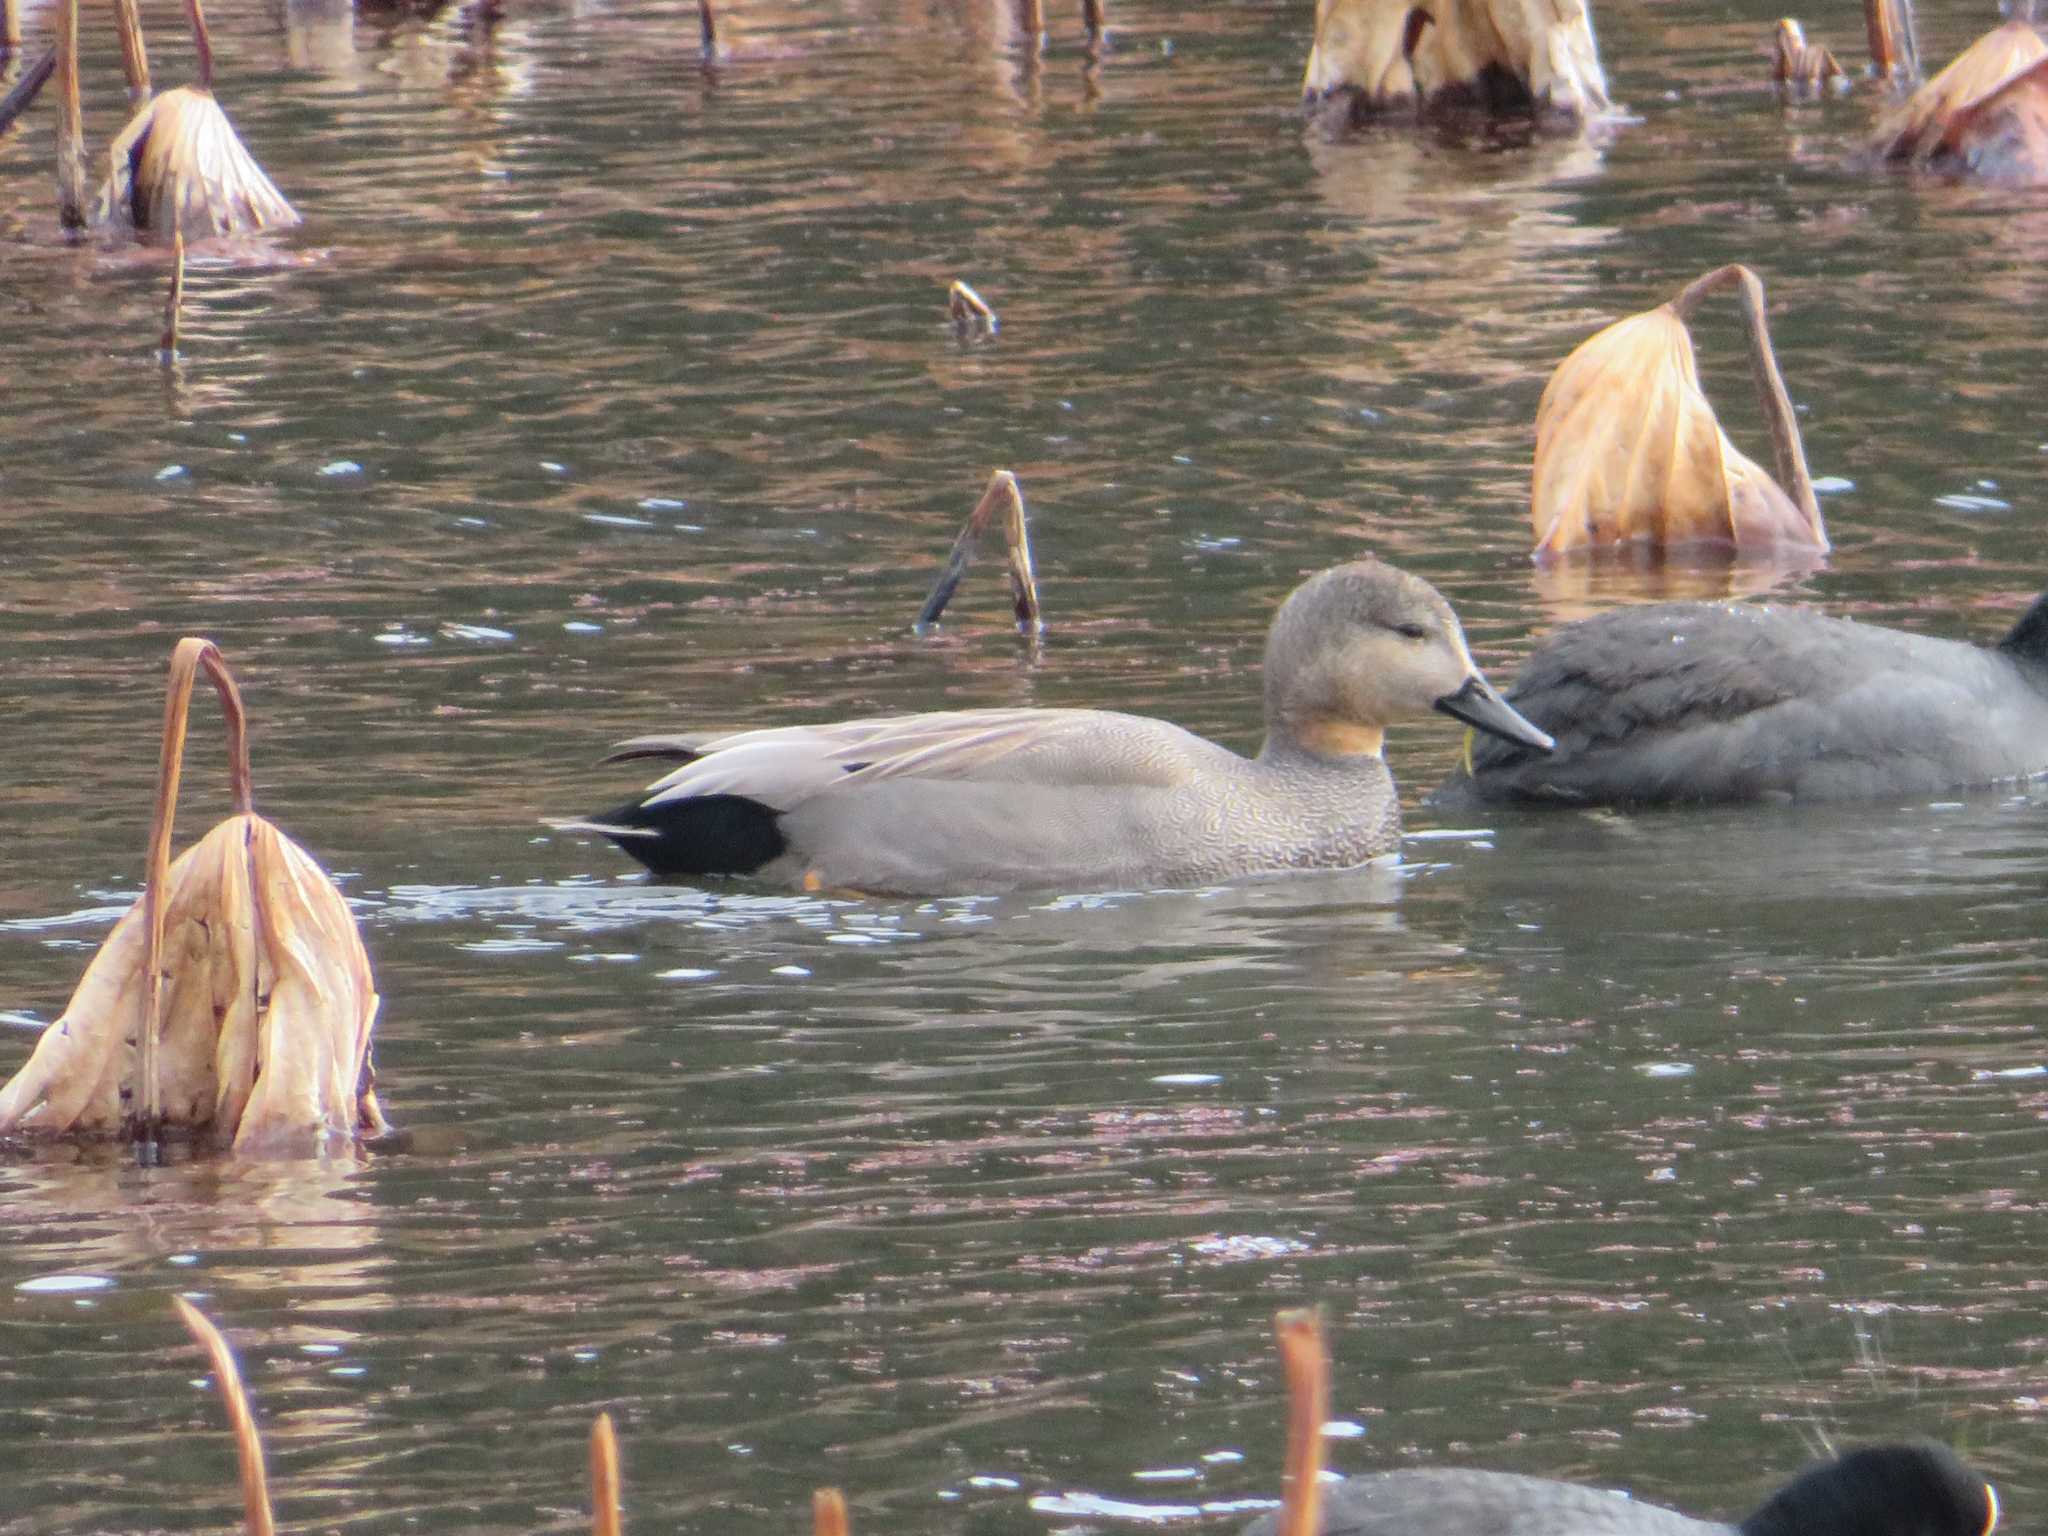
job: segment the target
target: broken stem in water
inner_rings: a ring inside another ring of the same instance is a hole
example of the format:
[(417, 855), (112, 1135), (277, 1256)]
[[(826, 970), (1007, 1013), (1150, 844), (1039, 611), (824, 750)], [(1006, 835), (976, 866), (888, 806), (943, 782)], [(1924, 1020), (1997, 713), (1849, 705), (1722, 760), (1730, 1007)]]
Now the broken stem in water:
[(269, 1499), (263, 1452), (240, 1375), (230, 1347), (217, 1328), (181, 1295), (172, 1299), (183, 1323), (208, 1354), (236, 1442), (247, 1536), (274, 1536), (274, 1521)]
[(162, 1023), (162, 951), (165, 926), (170, 843), (182, 771), (182, 754), (188, 726), (191, 694), (197, 672), (203, 667), (219, 693), (228, 739), (231, 790), (235, 815), (248, 815), (254, 806), (245, 712), (239, 690), (218, 648), (209, 640), (187, 637), (177, 644), (169, 670), (157, 789), (146, 861), (144, 900), (145, 946), (145, 1014), (140, 1047), (137, 1094), (139, 1113), (133, 1133), (142, 1162), (158, 1161), (161, 1149), (162, 1113), (160, 1042)]
[(849, 1523), (847, 1507), (843, 1493), (838, 1488), (822, 1488), (815, 1491), (813, 1497), (813, 1536), (849, 1536)]
[[(51, 47), (31, 65), (0, 100), (0, 133), (4, 133), (34, 101), (56, 70), (57, 50)], [(11, 51), (0, 45), (0, 55)]]
[(963, 338), (977, 330), (989, 336), (995, 335), (1000, 327), (999, 319), (987, 301), (973, 288), (963, 280), (954, 280), (948, 292), (948, 312)]
[(1008, 470), (996, 470), (952, 547), (946, 565), (931, 590), (913, 627), (920, 633), (938, 621), (963, 578), (975, 548), (997, 508), (1001, 508), (1016, 622), (1020, 633), (1031, 638), (1042, 632), (1043, 625), (1028, 535), (1028, 518), (1016, 477)]
[(1329, 1370), (1323, 1343), (1320, 1314), (1315, 1308), (1279, 1311), (1273, 1323), (1290, 1395), (1283, 1500), (1277, 1536), (1317, 1536), (1320, 1510), (1323, 1426), (1328, 1414)]
[(78, 66), (78, 0), (61, 0), (57, 14), (56, 67), (60, 75), (57, 156), (59, 221), (65, 231), (75, 231), (85, 228), (86, 165)]
[(174, 361), (178, 352), (180, 315), (185, 273), (185, 253), (183, 237), (181, 232), (173, 234), (173, 267), (166, 307), (164, 330), (161, 339), (161, 351), (165, 362)]
[(147, 102), (152, 94), (150, 71), (137, 0), (114, 0), (115, 17), (128, 89), (131, 111), (138, 110)]
[(1807, 522), (1815, 545), (1824, 552), (1828, 545), (1796, 417), (1770, 341), (1763, 286), (1754, 271), (1741, 264), (1728, 264), (1692, 282), (1671, 303), (1681, 322), (1688, 321), (1694, 309), (1708, 294), (1733, 286), (1738, 289), (1750, 345), (1751, 363), (1761, 405), (1772, 439), (1780, 483)]
[(608, 1412), (601, 1412), (592, 1424), (589, 1447), (593, 1513), (592, 1520), (593, 1536), (620, 1536), (621, 1531), (619, 1454), (613, 1424)]
[(1866, 31), (1873, 70), (1882, 79), (1912, 80), (1918, 78), (1917, 46), (1909, 0), (1865, 0)]

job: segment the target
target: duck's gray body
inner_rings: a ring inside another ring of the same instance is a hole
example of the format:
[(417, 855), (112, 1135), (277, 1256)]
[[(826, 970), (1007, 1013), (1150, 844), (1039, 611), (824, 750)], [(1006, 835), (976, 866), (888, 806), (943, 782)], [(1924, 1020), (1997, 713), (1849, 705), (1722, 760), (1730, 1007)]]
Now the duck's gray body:
[(1618, 805), (1908, 797), (2048, 773), (2048, 622), (2042, 600), (1994, 647), (1983, 647), (1760, 604), (1669, 604), (1623, 609), (1563, 627), (1538, 648), (1507, 695), (1512, 705), (1557, 741), (1554, 753), (1535, 755), (1489, 739), (1476, 740), (1469, 764), (1437, 791), (1439, 804)]
[[(1324, 1488), (1320, 1529), (1322, 1536), (1736, 1536), (1736, 1528), (1634, 1501), (1625, 1494), (1518, 1474), (1471, 1469), (1438, 1468), (1401, 1470), (1350, 1477)], [(1278, 1514), (1266, 1514), (1246, 1526), (1241, 1536), (1278, 1536)]]
[(1266, 870), (1350, 866), (1395, 849), (1399, 834), (1398, 796), (1380, 752), (1384, 724), (1434, 709), (1537, 745), (1545, 739), (1505, 707), (1473, 665), (1454, 614), (1431, 586), (1372, 560), (1313, 576), (1284, 602), (1268, 637), (1265, 684), (1267, 736), (1259, 755), (1247, 758), (1165, 721), (1111, 711), (1074, 709), (953, 711), (711, 735), (654, 736), (623, 744), (616, 757), (662, 757), (682, 764), (629, 803), (573, 826), (599, 831), (662, 876), (748, 874), (803, 887), (923, 894), (1187, 887)]

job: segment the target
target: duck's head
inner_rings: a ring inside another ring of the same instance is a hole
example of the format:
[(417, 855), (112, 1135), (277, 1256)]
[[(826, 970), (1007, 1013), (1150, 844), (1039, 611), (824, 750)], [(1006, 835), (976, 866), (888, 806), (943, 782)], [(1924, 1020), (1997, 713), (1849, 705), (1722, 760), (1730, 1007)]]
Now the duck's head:
[(1999, 1518), (1999, 1505), (1993, 1487), (1944, 1446), (1927, 1443), (1866, 1447), (1807, 1469), (1774, 1495), (1739, 1527), (1743, 1536), (1991, 1536)]
[(1386, 725), (1435, 710), (1522, 745), (1549, 752), (1553, 740), (1517, 713), (1482, 676), (1470, 656), (1459, 622), (1446, 600), (1427, 583), (1370, 558), (1321, 572), (1303, 583), (1285, 600), (1269, 632), (1265, 663), (1265, 699), (1269, 745), (1291, 746), (1323, 757), (1379, 753)]

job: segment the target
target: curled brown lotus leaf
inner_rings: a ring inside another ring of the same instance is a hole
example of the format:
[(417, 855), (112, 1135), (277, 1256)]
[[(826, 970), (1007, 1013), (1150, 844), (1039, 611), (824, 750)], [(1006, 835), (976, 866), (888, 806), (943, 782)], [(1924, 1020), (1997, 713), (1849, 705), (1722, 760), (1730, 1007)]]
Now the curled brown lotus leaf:
[(225, 235), (247, 234), (299, 224), (301, 218), (244, 146), (211, 91), (183, 85), (154, 96), (138, 111), (110, 148), (110, 172), (94, 205), (93, 222), (123, 224), (167, 241), (177, 234), (189, 242)]
[(1924, 83), (1880, 129), (1871, 148), (1878, 159), (1933, 170), (1973, 171), (2022, 179), (2048, 179), (2048, 98), (2042, 84), (2042, 67), (2048, 60), (2048, 44), (2031, 23), (2013, 19), (1981, 37), (1939, 73)]
[[(1761, 284), (1744, 267), (1710, 273), (1668, 304), (1614, 323), (1581, 344), (1560, 364), (1547, 385), (1538, 408), (1531, 510), (1536, 559), (1544, 562), (1581, 549), (1627, 546), (1655, 552), (1686, 544), (1715, 546), (1747, 556), (1811, 555), (1829, 548), (1797, 430), (1763, 327)], [(1729, 441), (1702, 389), (1685, 317), (1706, 291), (1739, 282), (1751, 328), (1752, 357), (1789, 493)]]
[[(186, 640), (176, 650), (145, 896), (119, 921), (89, 965), (63, 1015), (45, 1030), (28, 1061), (0, 1091), (0, 1133), (152, 1137), (158, 1127), (174, 1127), (239, 1149), (296, 1153), (388, 1130), (375, 1096), (369, 1046), (379, 999), (351, 912), (316, 860), (249, 807), (246, 743), (238, 694), (210, 642)], [(192, 674), (205, 664), (227, 704), (237, 810), (172, 863), (168, 851)]]
[(1580, 120), (1606, 111), (1610, 102), (1588, 8), (1581, 0), (1319, 0), (1314, 41), (1303, 80), (1304, 96), (1311, 104), (1348, 96), (1352, 116), (1462, 105), (1503, 113), (1538, 111)]

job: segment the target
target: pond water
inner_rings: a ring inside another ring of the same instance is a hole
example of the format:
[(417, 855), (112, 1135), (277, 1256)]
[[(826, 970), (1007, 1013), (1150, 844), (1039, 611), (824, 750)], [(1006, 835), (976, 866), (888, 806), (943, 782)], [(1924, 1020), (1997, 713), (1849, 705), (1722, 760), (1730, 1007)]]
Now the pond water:
[[(541, 823), (613, 802), (646, 775), (594, 759), (633, 732), (968, 704), (1114, 704), (1255, 746), (1263, 624), (1301, 574), (1373, 548), (1441, 585), (1497, 679), (1560, 618), (1652, 594), (1644, 578), (1533, 572), (1526, 558), (1530, 423), (1548, 369), (1585, 333), (1732, 259), (1760, 269), (1838, 550), (1780, 595), (1950, 636), (1993, 637), (2040, 584), (2047, 439), (2033, 330), (2048, 197), (1867, 175), (1847, 164), (1876, 107), (1870, 94), (1785, 111), (1760, 87), (1773, 9), (1604, 0), (1597, 19), (1623, 122), (1598, 140), (1497, 147), (1396, 130), (1329, 142), (1297, 115), (1307, 0), (1113, 0), (1111, 48), (1091, 62), (1067, 7), (1033, 63), (994, 4), (735, 2), (722, 64), (699, 67), (693, 8), (673, 0), (513, 4), (504, 20), (225, 0), (212, 8), (222, 100), (307, 224), (257, 259), (193, 261), (182, 362), (158, 365), (162, 258), (55, 238), (47, 108), (0, 146), (2, 420), (0, 1072), (14, 1069), (137, 884), (170, 642), (207, 632), (238, 668), (254, 719), (258, 804), (328, 863), (358, 906), (382, 989), (382, 1096), (412, 1146), (360, 1162), (173, 1165), (61, 1150), (0, 1159), (0, 1533), (219, 1529), (237, 1517), (223, 1419), (166, 1298), (195, 1294), (240, 1347), (287, 1525), (314, 1530), (569, 1531), (585, 1519), (584, 1432), (600, 1407), (619, 1418), (635, 1529), (801, 1529), (813, 1485), (843, 1484), (859, 1531), (1031, 1533), (1218, 1525), (1277, 1490), (1282, 1425), (1271, 1311), (1316, 1301), (1332, 1323), (1340, 1469), (1458, 1462), (1615, 1481), (1702, 1512), (1737, 1513), (1820, 1444), (1925, 1434), (1957, 1444), (1999, 1480), (2016, 1527), (2042, 1520), (2048, 1056), (2039, 1032), (2048, 805), (2034, 793), (1836, 810), (1443, 821), (1418, 802), (1458, 749), (1447, 723), (1399, 730), (1389, 748), (1413, 833), (1401, 865), (1184, 892), (911, 902), (648, 885), (610, 848)], [(906, 623), (991, 466), (1015, 469), (1033, 506), (1050, 631), (1039, 657), (1020, 652), (993, 564), (930, 640)], [(1708, 385), (1738, 441), (1765, 455), (1735, 313), (1711, 306), (1696, 328)], [(182, 832), (193, 836), (225, 806), (211, 706), (200, 705)], [(102, 146), (121, 118), (114, 46), (88, 17), (88, 132)], [(990, 297), (1001, 335), (963, 344), (942, 313), (955, 276)], [(1989, 16), (1923, 17), (1927, 57), (1949, 57)], [(1859, 18), (1829, 0), (1807, 29), (1847, 55)], [(165, 16), (154, 55), (165, 82), (188, 67)]]

